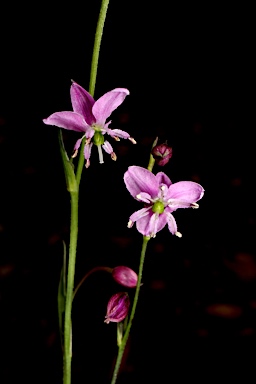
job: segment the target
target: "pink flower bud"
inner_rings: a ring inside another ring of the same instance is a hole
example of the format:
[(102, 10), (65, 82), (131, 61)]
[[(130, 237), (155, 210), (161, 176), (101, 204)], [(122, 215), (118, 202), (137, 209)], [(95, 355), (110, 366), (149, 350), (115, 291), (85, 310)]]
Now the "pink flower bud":
[(115, 267), (112, 272), (112, 276), (117, 283), (126, 287), (132, 288), (136, 287), (137, 283), (138, 276), (137, 275), (133, 270), (128, 267), (124, 266), (117, 266), (119, 267)]
[(154, 146), (151, 152), (153, 157), (158, 165), (163, 166), (167, 164), (172, 156), (172, 148), (165, 143), (166, 144), (161, 144)]
[(125, 292), (120, 292), (118, 293), (113, 295), (110, 299), (107, 306), (107, 314), (106, 314), (104, 322), (108, 324), (110, 322), (120, 322), (125, 319), (127, 315), (129, 310), (130, 302), (128, 294)]

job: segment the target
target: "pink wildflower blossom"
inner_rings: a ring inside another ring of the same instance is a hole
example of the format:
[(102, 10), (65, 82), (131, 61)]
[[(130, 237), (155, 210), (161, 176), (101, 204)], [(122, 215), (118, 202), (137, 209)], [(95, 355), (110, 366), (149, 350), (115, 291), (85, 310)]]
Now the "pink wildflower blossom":
[(99, 154), (99, 162), (104, 163), (103, 159), (102, 148), (109, 154), (113, 160), (116, 160), (116, 156), (110, 143), (103, 138), (106, 133), (118, 141), (122, 138), (124, 139), (128, 139), (135, 144), (135, 140), (126, 132), (118, 129), (113, 129), (108, 128), (111, 121), (105, 122), (111, 114), (124, 100), (127, 95), (129, 95), (129, 91), (124, 88), (118, 88), (106, 93), (96, 101), (93, 98), (86, 90), (76, 83), (73, 82), (70, 90), (71, 100), (73, 111), (66, 111), (54, 113), (42, 121), (48, 125), (54, 125), (58, 127), (83, 133), (83, 135), (76, 143), (74, 148), (75, 152), (73, 157), (75, 157), (84, 137), (87, 139), (84, 148), (84, 156), (86, 160), (86, 167), (88, 168), (90, 164), (91, 151), (93, 143), (97, 146)]
[(189, 181), (181, 181), (173, 184), (169, 178), (165, 173), (160, 172), (155, 175), (147, 169), (137, 166), (130, 166), (124, 176), (124, 180), (126, 187), (130, 193), (135, 199), (144, 203), (144, 207), (131, 215), (128, 225), (130, 229), (135, 222), (138, 231), (145, 236), (154, 237), (167, 223), (169, 231), (179, 237), (182, 237), (181, 233), (177, 229), (177, 225), (172, 213), (179, 208), (198, 208), (199, 206), (196, 202), (202, 198), (204, 194), (204, 189), (200, 184)]

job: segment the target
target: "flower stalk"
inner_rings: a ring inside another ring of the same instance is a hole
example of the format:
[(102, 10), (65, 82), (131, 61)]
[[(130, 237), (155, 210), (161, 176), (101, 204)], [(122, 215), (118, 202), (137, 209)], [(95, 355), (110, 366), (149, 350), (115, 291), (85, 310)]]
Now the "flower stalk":
[[(148, 243), (151, 237), (147, 236), (143, 236), (143, 240), (142, 245), (140, 258), (139, 271), (138, 273), (136, 289), (134, 297), (131, 311), (129, 319), (126, 327), (125, 328), (125, 332), (122, 339), (118, 338), (118, 353), (113, 373), (112, 377), (111, 384), (115, 384), (116, 383), (120, 367), (125, 349), (128, 339), (129, 335), (136, 309), (138, 301), (140, 290), (141, 285), (144, 262)], [(149, 161), (147, 169), (151, 172), (156, 161), (155, 160), (151, 153), (150, 156)], [(153, 144), (153, 148), (157, 144), (158, 140), (157, 136)]]
[[(109, 0), (102, 0), (98, 21), (96, 29), (94, 44), (93, 53), (92, 55), (91, 68), (89, 86), (89, 92), (93, 98), (94, 96), (98, 65), (100, 48), (102, 39), (103, 31), (109, 3)], [(81, 176), (84, 166), (84, 162), (85, 160), (83, 155), (85, 143), (85, 137), (81, 143), (81, 147), (79, 157), (76, 176), (78, 185), (80, 184)]]
[(104, 25), (106, 17), (108, 7), (109, 3), (109, 0), (102, 0), (101, 7), (97, 24), (95, 36), (94, 45), (92, 57), (91, 68), (89, 87), (89, 92), (92, 96), (93, 97), (94, 96), (96, 81), (97, 73), (99, 58), (100, 47), (102, 39)]
[(129, 335), (136, 309), (139, 296), (142, 278), (143, 269), (146, 252), (147, 246), (150, 239), (149, 237), (143, 236), (143, 239), (140, 259), (140, 263), (139, 267), (138, 278), (135, 294), (131, 311), (127, 325), (126, 329), (121, 342), (118, 349), (118, 353), (113, 373), (112, 377), (111, 384), (115, 384), (116, 383), (118, 374), (122, 360), (122, 359), (126, 345)]
[(87, 273), (85, 274), (78, 284), (74, 290), (73, 295), (73, 300), (79, 289), (87, 278), (92, 274), (99, 271), (104, 271), (109, 273), (113, 273), (112, 272), (113, 269), (108, 267), (103, 266), (99, 266), (92, 269)]
[(71, 336), (72, 338), (71, 329), (71, 316), (72, 308), (73, 294), (75, 271), (76, 256), (78, 233), (78, 191), (76, 192), (70, 192), (71, 204), (71, 211), (70, 234), (69, 254), (68, 267), (67, 279), (66, 298), (65, 306), (64, 329), (64, 351), (63, 384), (71, 384), (71, 365), (72, 355)]

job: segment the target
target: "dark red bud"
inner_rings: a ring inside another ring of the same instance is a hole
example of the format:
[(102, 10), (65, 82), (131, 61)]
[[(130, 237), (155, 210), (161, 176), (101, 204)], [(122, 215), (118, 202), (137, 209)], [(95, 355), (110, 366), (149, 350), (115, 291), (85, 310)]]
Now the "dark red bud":
[(125, 292), (120, 292), (118, 293), (113, 295), (110, 299), (107, 306), (107, 314), (106, 314), (104, 322), (108, 324), (110, 322), (120, 322), (125, 319), (125, 318), (128, 314), (130, 304), (130, 300), (128, 294)]
[(154, 146), (151, 152), (153, 157), (158, 165), (163, 166), (167, 164), (172, 156), (172, 148), (165, 143), (166, 144), (161, 144)]
[(138, 278), (137, 274), (131, 269), (129, 267), (123, 266), (117, 266), (119, 267), (115, 267), (112, 272), (112, 276), (117, 283), (126, 287), (132, 288), (136, 287)]

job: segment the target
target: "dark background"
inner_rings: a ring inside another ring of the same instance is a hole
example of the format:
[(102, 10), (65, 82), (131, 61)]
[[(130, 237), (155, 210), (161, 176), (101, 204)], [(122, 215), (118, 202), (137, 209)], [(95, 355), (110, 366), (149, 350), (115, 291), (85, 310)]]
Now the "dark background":
[[(254, 373), (255, 356), (256, 284), (255, 234), (254, 139), (255, 62), (253, 53), (255, 29), (250, 8), (196, 2), (167, 4), (161, 0), (156, 3), (111, 0), (103, 36), (95, 95), (96, 99), (106, 92), (117, 87), (127, 87), (131, 93), (112, 115), (112, 127), (126, 130), (138, 141), (136, 146), (125, 140), (113, 144), (118, 158), (115, 163), (104, 153), (105, 165), (98, 165), (97, 150), (93, 148), (91, 167), (83, 172), (80, 197), (80, 215), (76, 283), (93, 267), (127, 265), (137, 272), (142, 238), (135, 228), (128, 230), (126, 226), (130, 214), (140, 208), (125, 189), (123, 175), (129, 165), (147, 166), (151, 145), (157, 135), (162, 142), (167, 140), (173, 149), (173, 158), (163, 169), (156, 166), (155, 171), (163, 170), (173, 181), (194, 180), (203, 185), (205, 193), (198, 210), (178, 210), (175, 216), (182, 239), (172, 236), (166, 227), (149, 243), (139, 304), (120, 375), (120, 384), (148, 382), (182, 382), (188, 378), (203, 382), (210, 379), (231, 379), (240, 377), (246, 384)], [(69, 196), (66, 190), (57, 137), (57, 128), (44, 125), (41, 121), (55, 111), (71, 110), (69, 91), (72, 78), (88, 90), (91, 57), (100, 1), (81, 3), (76, 1), (71, 4), (45, 3), (2, 6), (1, 16), (0, 165), (1, 172), (0, 209), (0, 342), (1, 357), (0, 382), (6, 384), (24, 380), (28, 383), (61, 383), (62, 371), (61, 350), (59, 341), (56, 297), (63, 252), (62, 240), (68, 242), (69, 224)], [(123, 288), (113, 282), (109, 275), (99, 272), (88, 279), (78, 294), (73, 308), (73, 383), (109, 384), (116, 351), (115, 340), (116, 326), (103, 322), (109, 297)], [(67, 151), (71, 156), (77, 134), (63, 131)]]

